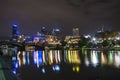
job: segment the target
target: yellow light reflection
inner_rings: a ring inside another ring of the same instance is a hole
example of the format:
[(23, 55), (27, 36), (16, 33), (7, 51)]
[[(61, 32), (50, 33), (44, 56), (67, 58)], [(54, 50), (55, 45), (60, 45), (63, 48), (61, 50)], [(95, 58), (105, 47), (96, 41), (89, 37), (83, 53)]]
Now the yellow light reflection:
[(73, 66), (72, 70), (75, 71), (75, 67)]
[(81, 63), (78, 51), (75, 51), (75, 57), (74, 55), (75, 63)]
[(104, 64), (102, 65), (107, 64), (107, 59), (103, 52), (101, 54), (101, 64)]
[(58, 55), (57, 57), (58, 54), (56, 49), (55, 52), (55, 62), (58, 63)]
[[(27, 64), (26, 63), (26, 58), (27, 60), (28, 65), (30, 63), (29, 60), (29, 53), (26, 57), (26, 52), (24, 51), (18, 51), (17, 58), (19, 66)], [(21, 58), (21, 56), (22, 56), (22, 57)]]
[(76, 66), (76, 71), (79, 72), (80, 70), (79, 66)]
[(46, 63), (45, 56), (45, 51), (43, 51), (43, 56), (42, 54), (43, 59), (43, 63)]
[(51, 65), (53, 63), (53, 59), (52, 50), (50, 50), (49, 55), (49, 64)]
[(73, 66), (72, 68), (73, 72), (80, 72), (80, 67), (78, 66)]
[(80, 64), (81, 63), (79, 55), (79, 52), (76, 50), (68, 50), (65, 54), (65, 58), (64, 56), (65, 59), (64, 60), (69, 62), (70, 63), (75, 63)]
[(21, 60), (19, 56), (20, 56), (21, 52), (19, 51), (18, 50), (17, 58), (19, 66), (21, 66)]
[(71, 63), (72, 62), (71, 57), (71, 53), (69, 49), (68, 52), (68, 61)]

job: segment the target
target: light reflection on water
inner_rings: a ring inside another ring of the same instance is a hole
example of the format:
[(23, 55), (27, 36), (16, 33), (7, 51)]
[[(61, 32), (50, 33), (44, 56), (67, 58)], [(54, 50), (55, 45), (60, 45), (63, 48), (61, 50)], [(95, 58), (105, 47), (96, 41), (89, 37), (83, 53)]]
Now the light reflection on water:
[[(62, 51), (58, 50), (51, 50), (47, 52), (45, 51), (36, 51), (30, 52), (20, 51), (22, 52), (19, 51), (17, 55), (17, 58), (19, 65), (20, 66), (28, 64), (28, 66), (31, 62), (30, 61), (31, 56), (29, 55), (32, 55), (32, 59), (33, 59), (35, 66), (36, 64), (38, 68), (40, 65), (45, 65), (50, 64), (48, 65), (54, 64), (58, 64), (62, 63), (62, 58), (63, 60), (63, 61), (67, 63), (69, 63), (73, 64), (71, 63), (80, 64), (81, 60), (80, 62), (79, 52), (76, 50), (65, 50), (65, 52), (66, 53), (62, 54)], [(62, 57), (64, 54), (64, 60)]]
[(98, 54), (97, 51), (93, 51), (89, 54), (92, 54), (90, 55), (91, 59), (91, 63), (95, 68), (97, 66), (99, 62), (98, 58)]
[[(40, 68), (42, 73), (45, 74), (47, 72), (47, 68), (44, 66), (49, 65), (51, 65), (51, 68), (50, 69), (55, 72), (59, 72), (61, 69), (61, 64), (63, 63), (68, 64), (72, 64), (71, 71), (76, 72), (80, 72), (81, 70), (80, 66), (85, 65), (87, 67), (91, 67), (89, 66), (95, 67), (102, 66), (100, 67), (105, 66), (111, 66), (116, 68), (120, 68), (120, 51), (101, 51), (89, 50), (85, 50), (84, 53), (82, 53), (78, 50), (63, 50), (65, 51), (57, 50), (47, 50), (47, 51), (45, 50), (41, 51), (43, 50), (40, 50), (36, 51), (19, 51), (16, 57), (15, 56), (12, 58), (14, 66), (13, 73), (17, 74), (16, 73), (16, 71), (21, 67), (27, 65), (34, 65), (38, 68)], [(80, 54), (85, 54), (83, 55)]]
[[(29, 64), (27, 65), (30, 65), (31, 64), (30, 59), (32, 58), (34, 62), (34, 63), (38, 68), (40, 64), (41, 65), (45, 65), (50, 64), (48, 65), (54, 64), (58, 64), (62, 63), (63, 60), (65, 63), (76, 64), (81, 64), (81, 60), (80, 58), (81, 56), (79, 54), (80, 54), (78, 50), (65, 50), (63, 55), (62, 52), (63, 51), (57, 50), (51, 50), (49, 51), (37, 51), (31, 52), (19, 51), (17, 55), (17, 59), (19, 67), (23, 65)], [(86, 66), (93, 65), (94, 67), (98, 65), (98, 64), (105, 65), (113, 65), (118, 68), (120, 67), (120, 51), (108, 51), (108, 53), (104, 53), (103, 51), (97, 51), (93, 50), (88, 52), (86, 50), (85, 55), (85, 56), (82, 56), (83, 57), (84, 57), (84, 62)], [(16, 60), (14, 56), (13, 59), (14, 62)]]

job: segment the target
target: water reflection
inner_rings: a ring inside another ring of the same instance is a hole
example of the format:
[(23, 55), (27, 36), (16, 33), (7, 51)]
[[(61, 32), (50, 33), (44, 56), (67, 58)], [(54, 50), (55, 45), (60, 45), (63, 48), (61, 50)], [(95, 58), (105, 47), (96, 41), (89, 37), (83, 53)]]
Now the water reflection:
[(90, 55), (91, 53), (90, 58), (91, 56), (91, 63), (95, 68), (97, 66), (99, 62), (98, 55), (97, 51), (91, 51)]
[[(15, 75), (20, 67), (21, 68), (23, 66), (27, 66), (25, 65), (29, 66), (33, 65), (37, 67), (36, 68), (40, 70), (42, 74), (46, 74), (46, 73), (50, 72), (50, 71), (59, 73), (60, 71), (64, 69), (64, 67), (61, 67), (62, 63), (64, 63), (68, 65), (69, 64), (73, 66), (68, 66), (71, 71), (72, 69), (72, 72), (75, 72), (80, 73), (81, 69), (81, 66), (84, 65), (88, 67), (92, 67), (91, 66), (95, 68), (100, 67), (108, 66), (118, 68), (120, 68), (120, 51), (112, 51), (114, 50), (109, 51), (105, 51), (91, 50), (85, 50), (84, 53), (80, 52), (80, 50), (63, 50), (65, 51), (59, 50), (39, 50), (37, 51), (29, 51), (31, 52), (27, 51), (28, 52), (24, 51), (19, 51), (17, 55), (18, 56), (13, 56), (12, 58), (13, 68), (12, 70)], [(49, 64), (49, 68), (48, 66)]]
[[(79, 64), (83, 65), (86, 64), (84, 65), (89, 66), (93, 65), (91, 66), (96, 67), (99, 65), (104, 65), (113, 66), (117, 68), (120, 68), (120, 51), (106, 51), (108, 52), (102, 51), (98, 51), (92, 50), (90, 51), (86, 50), (84, 54), (85, 54), (84, 56), (80, 56), (80, 54), (83, 54), (78, 50), (64, 50), (64, 52), (60, 50), (50, 50), (48, 51), (34, 51), (30, 52), (20, 51), (18, 52), (17, 56), (13, 56), (12, 59), (15, 68), (21, 67), (23, 65), (29, 65), (34, 64), (39, 68), (40, 65), (45, 65), (60, 64), (64, 62), (64, 63), (75, 64)], [(82, 59), (79, 58), (82, 57)], [(84, 63), (81, 62), (84, 61)]]
[(85, 64), (86, 66), (90, 66), (91, 64), (94, 68), (95, 67), (99, 65), (104, 65), (113, 66), (117, 68), (120, 68), (120, 51), (106, 51), (108, 52), (101, 51), (97, 51), (91, 50), (89, 54), (89, 52), (87, 53), (85, 53), (85, 58), (84, 56)]
[(90, 65), (90, 63), (89, 59), (87, 55), (85, 55), (85, 65), (88, 66)]
[(106, 54), (105, 56), (102, 50), (101, 55), (101, 64), (103, 65), (107, 64), (107, 59)]
[(43, 71), (41, 72), (45, 74), (46, 73), (46, 69), (44, 67), (41, 69)]
[(38, 68), (40, 64), (41, 66), (43, 63), (43, 58), (42, 53), (43, 55), (42, 51), (35, 51), (34, 54), (34, 64), (38, 65), (37, 66)]
[(113, 51), (109, 51), (108, 58), (108, 63), (109, 65), (113, 65), (114, 59), (114, 55), (112, 55), (116, 53)]
[(13, 66), (12, 71), (14, 74), (17, 74), (17, 70), (19, 67), (18, 61), (16, 57), (17, 56), (13, 56), (12, 58), (13, 64), (12, 68)]
[(47, 54), (49, 55), (47, 56), (48, 58), (49, 65), (50, 64), (56, 63), (57, 64), (61, 62), (61, 56), (62, 54), (60, 50), (50, 50), (50, 52), (49, 50)]
[[(33, 77), (37, 80), (41, 80), (39, 79), (45, 80), (49, 80), (50, 77), (50, 80), (54, 79), (55, 80), (62, 80), (61, 77), (65, 80), (67, 80), (71, 79), (71, 77), (74, 77), (75, 79), (88, 80), (91, 78), (90, 80), (98, 80), (96, 79), (104, 80), (108, 80), (107, 76), (108, 77), (109, 76), (111, 77), (112, 75), (115, 76), (119, 73), (114, 71), (120, 69), (120, 51), (116, 51), (112, 50), (108, 51), (92, 50), (85, 50), (83, 54), (82, 51), (78, 50), (43, 50), (39, 50), (37, 51), (18, 51), (17, 56), (13, 56), (12, 58), (13, 68), (12, 70), (14, 74), (19, 74), (20, 72), (20, 76), (23, 77), (23, 80), (32, 80), (33, 78)], [(105, 75), (101, 74), (104, 73), (105, 73)], [(104, 79), (102, 78), (107, 77)], [(71, 76), (66, 76), (69, 75)], [(118, 76), (119, 78), (119, 75)], [(64, 78), (65, 76), (65, 79)], [(67, 78), (68, 77), (70, 78)], [(59, 78), (61, 79), (58, 79)]]
[(65, 50), (64, 53), (64, 61), (67, 63), (75, 63), (78, 64), (76, 63), (80, 64), (81, 62), (79, 55), (79, 51), (77, 50)]
[(77, 65), (75, 66), (72, 67), (73, 72), (80, 72), (80, 66)]
[(60, 66), (58, 65), (53, 65), (52, 68), (53, 71), (58, 72), (60, 71)]
[(19, 51), (17, 55), (17, 58), (19, 66), (28, 64), (29, 66), (30, 62), (30, 57), (29, 56), (30, 52), (20, 51)]
[(120, 68), (120, 53), (118, 52), (119, 53), (115, 53), (115, 58), (114, 56), (115, 61), (114, 59), (114, 65), (119, 68)]

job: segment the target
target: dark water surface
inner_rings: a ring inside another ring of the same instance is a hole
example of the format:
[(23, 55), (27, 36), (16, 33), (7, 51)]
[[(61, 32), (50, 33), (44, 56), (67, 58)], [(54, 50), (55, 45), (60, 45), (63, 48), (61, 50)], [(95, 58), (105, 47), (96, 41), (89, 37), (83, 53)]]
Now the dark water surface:
[(111, 50), (109, 51), (87, 50), (83, 51), (77, 50), (63, 50), (65, 51), (57, 50), (47, 50), (45, 51), (18, 51), (17, 55), (12, 57), (11, 59), (12, 63), (12, 69), (13, 73), (18, 75), (22, 80), (120, 80), (120, 51), (115, 51)]

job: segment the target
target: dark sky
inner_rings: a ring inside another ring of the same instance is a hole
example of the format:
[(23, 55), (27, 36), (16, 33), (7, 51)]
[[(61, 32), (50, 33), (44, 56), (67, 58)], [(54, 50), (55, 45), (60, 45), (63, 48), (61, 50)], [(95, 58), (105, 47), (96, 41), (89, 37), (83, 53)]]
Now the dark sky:
[(76, 26), (80, 28), (80, 34), (84, 34), (93, 33), (99, 29), (101, 28), (101, 24), (104, 24), (106, 30), (107, 29), (113, 29), (120, 30), (120, 0), (0, 0), (0, 38), (5, 38), (10, 36), (12, 31), (11, 28), (12, 24), (18, 24), (19, 28), (21, 34), (33, 35), (37, 33), (36, 32), (40, 31), (41, 27), (44, 26), (48, 28), (53, 28), (51, 27), (60, 28), (62, 33), (62, 34), (67, 35), (73, 33), (71, 32), (73, 27)]

